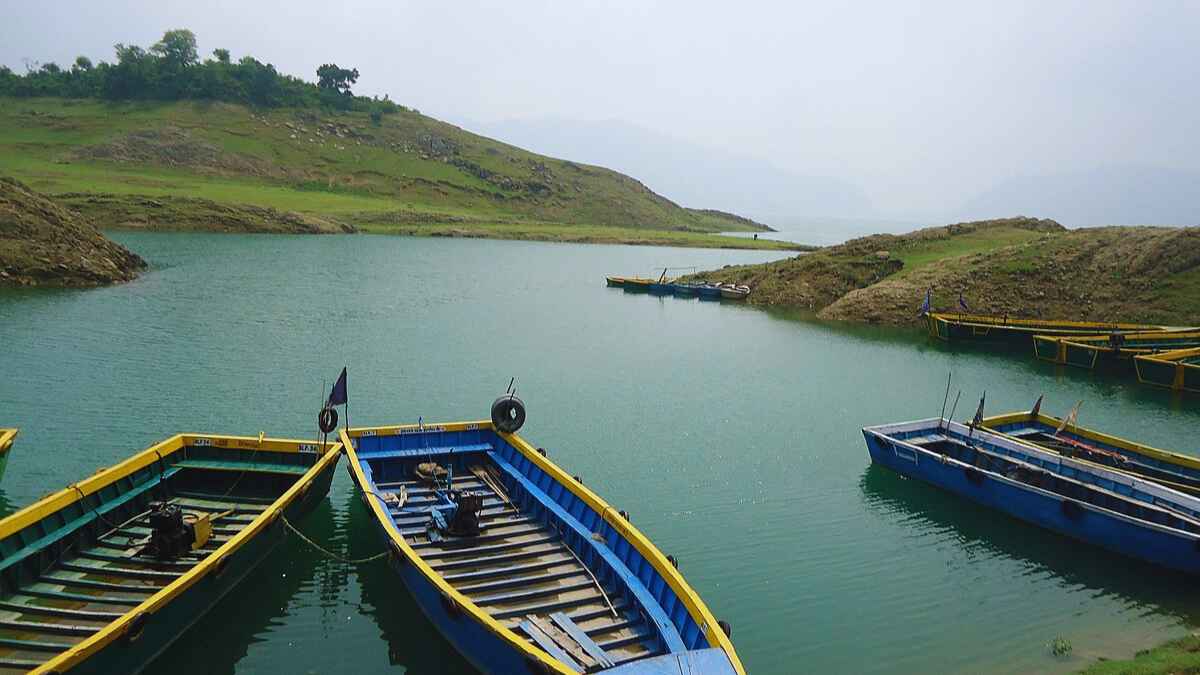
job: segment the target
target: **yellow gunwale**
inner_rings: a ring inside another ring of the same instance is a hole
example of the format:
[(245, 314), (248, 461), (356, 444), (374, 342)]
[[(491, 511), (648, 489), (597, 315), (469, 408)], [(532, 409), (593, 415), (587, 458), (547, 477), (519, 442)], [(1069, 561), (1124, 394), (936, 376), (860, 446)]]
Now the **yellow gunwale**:
[(0, 456), (12, 448), (13, 442), (19, 431), (17, 428), (0, 428)]
[[(1155, 448), (1072, 424), (1067, 426), (1067, 430), (1076, 435), (1151, 457), (1165, 462), (1200, 470), (1200, 458)], [(1016, 422), (1035, 421), (1030, 411), (1003, 414), (984, 418), (981, 427), (1003, 435), (995, 427)], [(1063, 421), (1059, 418), (1040, 413), (1036, 416), (1036, 421), (1056, 427)], [(1005, 435), (1025, 445), (1037, 445), (1021, 438)]]
[[(424, 424), (425, 431), (460, 431), (480, 429), (492, 430), (503, 439), (582, 500), (631, 543), (652, 565), (682, 601), (709, 641), (723, 650), (739, 675), (745, 675), (745, 670), (732, 644), (706, 605), (654, 544), (600, 497), (561, 469), (518, 435), (495, 431), (491, 421)], [(503, 638), (529, 656), (561, 673), (574, 672), (497, 621), (454, 588), (429, 566), (393, 528), (385, 528), (391, 541), (408, 560), (447, 597), (491, 632)], [(417, 424), (378, 427), (360, 427), (341, 431), (341, 441), (347, 452), (350, 470), (360, 488), (365, 491), (367, 480), (362, 471), (352, 439), (368, 434), (375, 436), (395, 435), (401, 432), (419, 429)], [(385, 523), (392, 521), (377, 499), (366, 499), (376, 518)]]
[(927, 315), (933, 320), (992, 328), (1002, 328), (1006, 327), (1019, 328), (1071, 329), (1073, 330), (1084, 329), (1159, 332), (1172, 329), (1164, 326), (1145, 324), (1114, 322), (1095, 322), (1064, 320), (1046, 320), (998, 317), (989, 315), (963, 314), (940, 312), (931, 312)]
[[(341, 442), (327, 442), (319, 460), (285, 492), (239, 532), (211, 553), (190, 570), (99, 631), (30, 672), (40, 674), (65, 671), (78, 665), (121, 637), (138, 615), (145, 613), (151, 616), (201, 579), (223, 558), (236, 551), (279, 517), (283, 510), (293, 502), (329, 464), (338, 461)], [(314, 441), (187, 433), (175, 435), (111, 467), (102, 469), (90, 477), (43, 498), (0, 521), (0, 539), (80, 499), (79, 490), (88, 495), (184, 447), (194, 444), (197, 439), (211, 440), (214, 447), (230, 449), (259, 449), (280, 452), (300, 452), (300, 446), (321, 446)]]
[[(1158, 353), (1135, 355), (1134, 360), (1137, 376), (1140, 383), (1166, 388), (1176, 391), (1183, 391), (1196, 392), (1200, 390), (1184, 387), (1185, 370), (1190, 369), (1200, 369), (1200, 365), (1181, 362), (1183, 359), (1200, 356), (1200, 348), (1189, 348)], [(1175, 376), (1171, 385), (1165, 385), (1159, 382), (1148, 380), (1143, 377), (1140, 364), (1144, 361), (1172, 366), (1175, 370)]]

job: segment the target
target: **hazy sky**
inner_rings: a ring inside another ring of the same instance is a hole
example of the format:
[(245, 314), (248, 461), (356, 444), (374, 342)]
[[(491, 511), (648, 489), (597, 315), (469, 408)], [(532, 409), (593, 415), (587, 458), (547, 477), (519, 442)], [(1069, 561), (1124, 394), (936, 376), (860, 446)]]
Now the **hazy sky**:
[(920, 2), (839, 3), (753, 2), (600, 2), (507, 0), (495, 3), (374, 1), (204, 2), (17, 2), (7, 0), (0, 35), (0, 62), (19, 68), (24, 57), (67, 64), (78, 54), (111, 60), (113, 42), (152, 44), (166, 28), (187, 27), (197, 33), (203, 54), (222, 46), (311, 79), (318, 64), (330, 61), (361, 70), (357, 93), (389, 93), (393, 99), (449, 121), (527, 119), (622, 120), (687, 140), (757, 157), (797, 173), (834, 176), (860, 185), (882, 214), (927, 214), (966, 200), (1007, 178), (1127, 164), (1179, 169), (1200, 169), (1200, 2)]

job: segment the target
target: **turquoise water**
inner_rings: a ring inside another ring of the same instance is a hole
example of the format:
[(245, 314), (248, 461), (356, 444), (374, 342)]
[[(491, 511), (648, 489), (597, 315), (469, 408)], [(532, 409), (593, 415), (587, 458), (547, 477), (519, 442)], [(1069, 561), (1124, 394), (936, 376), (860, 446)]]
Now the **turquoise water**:
[[(0, 503), (10, 511), (180, 430), (312, 437), (318, 403), (343, 364), (349, 366), (350, 416), (355, 425), (482, 418), (513, 375), (531, 416), (522, 433), (619, 508), (668, 553), (717, 615), (731, 623), (738, 652), (753, 673), (1072, 670), (1100, 655), (1125, 656), (1200, 624), (1200, 596), (1192, 580), (1058, 538), (871, 466), (859, 430), (863, 425), (938, 415), (948, 371), (964, 393), (956, 417), (969, 417), (985, 388), (990, 413), (1025, 408), (1042, 392), (1055, 414), (1083, 399), (1080, 422), (1175, 450), (1194, 452), (1200, 402), (1108, 377), (1054, 368), (1028, 357), (944, 348), (913, 332), (830, 325), (735, 305), (629, 294), (603, 286), (603, 274), (645, 274), (662, 265), (712, 267), (778, 258), (771, 253), (358, 236), (314, 237), (118, 233), (114, 236), (150, 260), (154, 269), (131, 285), (85, 291), (0, 291), (0, 424), (22, 427), (0, 490)], [(220, 604), (154, 666), (157, 673), (460, 672), (468, 669), (431, 630), (382, 563), (354, 567), (326, 560), (291, 539), (249, 579), (242, 592)], [(348, 556), (367, 556), (382, 550), (345, 474), (339, 469), (327, 504), (300, 524), (308, 534)], [(1075, 646), (1069, 659), (1050, 657), (1047, 643), (1060, 635)]]

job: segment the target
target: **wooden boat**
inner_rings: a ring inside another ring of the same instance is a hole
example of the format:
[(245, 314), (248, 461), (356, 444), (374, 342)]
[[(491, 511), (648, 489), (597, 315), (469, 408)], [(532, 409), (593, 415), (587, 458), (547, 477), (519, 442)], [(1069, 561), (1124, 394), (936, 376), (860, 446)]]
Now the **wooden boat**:
[(623, 287), (626, 292), (645, 292), (649, 291), (650, 287), (654, 282), (654, 279), (644, 278), (640, 278), (628, 277), (623, 279)]
[(624, 277), (614, 276), (606, 276), (606, 285), (609, 287), (624, 287), (626, 279)]
[(0, 478), (2, 478), (6, 469), (11, 448), (19, 430), (15, 428), (7, 429), (0, 428)]
[(1169, 327), (1141, 324), (1045, 320), (1037, 319), (1025, 319), (968, 314), (929, 312), (925, 317), (930, 336), (946, 341), (966, 340), (1000, 342), (1027, 345), (1034, 335), (1061, 337), (1107, 334), (1118, 332), (1137, 332), (1165, 330)]
[(1194, 348), (1154, 354), (1135, 356), (1134, 361), (1139, 381), (1143, 383), (1169, 388), (1180, 391), (1200, 392), (1200, 348)]
[[(391, 565), (427, 617), (456, 649), (482, 673), (603, 671), (623, 675), (670, 673), (745, 673), (722, 622), (718, 622), (676, 569), (673, 559), (662, 554), (629, 520), (515, 433), (498, 431), (493, 421), (351, 429), (343, 433), (351, 472), (383, 538), (392, 549)], [(427, 464), (434, 463), (447, 471), (444, 478)], [(440, 526), (433, 510), (445, 513)], [(467, 524), (453, 525), (464, 512)], [(472, 521), (477, 519), (478, 534), (471, 533)]]
[(697, 292), (698, 296), (702, 299), (713, 300), (719, 300), (721, 297), (721, 287), (719, 284), (705, 283), (698, 287)]
[(173, 437), (32, 504), (0, 521), (0, 670), (46, 673), (132, 673), (140, 671), (231, 589), (285, 537), (284, 519), (296, 519), (325, 497), (342, 445), (259, 438), (185, 434)]
[(1194, 494), (1200, 493), (1200, 458), (1163, 450), (1072, 424), (1062, 425), (1061, 419), (1048, 415), (1024, 411), (988, 417), (982, 420), (983, 428), (1019, 441), (1035, 445), (1039, 448), (1153, 480), (1175, 489)]
[(863, 433), (873, 462), (1025, 521), (1121, 554), (1191, 574), (1200, 574), (1200, 499), (1139, 477), (1047, 451), (1033, 445), (943, 419), (930, 419), (863, 428)]
[(723, 284), (720, 289), (721, 297), (725, 299), (738, 300), (744, 300), (750, 294), (750, 287), (745, 285)]
[(1132, 364), (1134, 356), (1192, 348), (1200, 348), (1200, 330), (1169, 330), (1163, 331), (1141, 332), (1069, 337), (1038, 335), (1033, 337), (1037, 357), (1054, 363), (1093, 369), (1102, 364)]
[(702, 284), (694, 283), (681, 282), (673, 284), (673, 294), (680, 297), (697, 297), (699, 293), (699, 289)]

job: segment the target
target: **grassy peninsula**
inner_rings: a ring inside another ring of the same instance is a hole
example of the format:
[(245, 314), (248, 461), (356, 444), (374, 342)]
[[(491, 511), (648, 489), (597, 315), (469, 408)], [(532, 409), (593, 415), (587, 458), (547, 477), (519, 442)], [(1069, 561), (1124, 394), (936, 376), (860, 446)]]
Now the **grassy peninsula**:
[(329, 63), (318, 68), (316, 83), (283, 74), (249, 56), (236, 60), (223, 48), (202, 61), (190, 30), (172, 30), (150, 49), (117, 44), (115, 62), (94, 64), (82, 55), (69, 69), (48, 62), (20, 76), (0, 66), (0, 175), (9, 175), (87, 215), (102, 228), (286, 232), (366, 232), (417, 235), (799, 250), (806, 248), (792, 243), (719, 236), (721, 232), (768, 231), (768, 226), (726, 212), (685, 208), (659, 195), (635, 179), (612, 170), (539, 155), (468, 132), (391, 101), (351, 93), (359, 71)]
[(791, 259), (760, 265), (730, 267), (700, 274), (696, 278), (749, 284), (754, 290), (749, 299), (752, 304), (803, 309), (826, 319), (902, 325), (916, 324), (919, 305), (927, 289), (933, 288), (935, 309), (956, 310), (960, 293), (973, 312), (1004, 315), (1104, 321), (1113, 320), (1200, 325), (1200, 228), (1109, 227), (1068, 230), (1052, 220), (1019, 217), (932, 227), (900, 235), (882, 234), (859, 238)]

